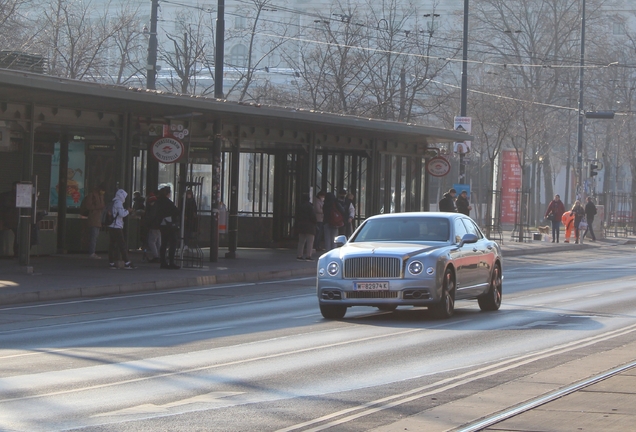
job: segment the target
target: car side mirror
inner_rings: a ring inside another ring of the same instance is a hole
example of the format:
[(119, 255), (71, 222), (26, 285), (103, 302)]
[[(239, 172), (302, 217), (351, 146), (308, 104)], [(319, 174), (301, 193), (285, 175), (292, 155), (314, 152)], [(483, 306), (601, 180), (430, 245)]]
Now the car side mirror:
[(339, 235), (334, 239), (334, 243), (336, 247), (342, 247), (347, 241), (347, 237), (344, 235)]
[(466, 244), (469, 244), (476, 243), (479, 239), (477, 235), (470, 233), (468, 233), (463, 236), (459, 245), (459, 247), (461, 247)]

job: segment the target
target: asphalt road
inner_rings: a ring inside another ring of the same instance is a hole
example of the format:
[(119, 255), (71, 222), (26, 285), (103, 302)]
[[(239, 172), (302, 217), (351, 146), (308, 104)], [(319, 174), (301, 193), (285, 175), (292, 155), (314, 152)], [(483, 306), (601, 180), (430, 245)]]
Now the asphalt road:
[(632, 245), (603, 249), (603, 253), (586, 251), (513, 258), (505, 260), (503, 306), (499, 312), (481, 313), (475, 302), (458, 302), (455, 318), (445, 321), (434, 320), (425, 309), (399, 309), (391, 314), (364, 307), (351, 309), (344, 321), (323, 321), (317, 307), (312, 279), (228, 285), (132, 295), (124, 297), (70, 301), (0, 308), (0, 431), (150, 431), (173, 430), (229, 431), (281, 431), (312, 430), (365, 431), (389, 425), (409, 416), (583, 355), (603, 351), (636, 339), (636, 276)]

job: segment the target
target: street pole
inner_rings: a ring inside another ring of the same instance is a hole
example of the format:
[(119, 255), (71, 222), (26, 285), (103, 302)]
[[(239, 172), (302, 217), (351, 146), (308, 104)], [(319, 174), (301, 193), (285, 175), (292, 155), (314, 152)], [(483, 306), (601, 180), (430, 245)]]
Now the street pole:
[(585, 54), (585, 19), (586, 0), (582, 0), (581, 38), (581, 47), (579, 73), (579, 90), (578, 113), (577, 168), (578, 172), (577, 179), (578, 182), (576, 194), (576, 199), (581, 199), (583, 190), (583, 181), (584, 177), (583, 168), (583, 144), (584, 122), (585, 117), (584, 114), (584, 76)]
[[(222, 136), (222, 122), (220, 118), (214, 120), (213, 129), (213, 142), (211, 155), (213, 172), (212, 179), (211, 216), (210, 243), (210, 249), (209, 262), (218, 262), (219, 236), (219, 217), (221, 194), (221, 149), (223, 141)], [(224, 97), (223, 90), (224, 46), (224, 0), (218, 0), (216, 27), (215, 68), (215, 98), (221, 99)]]
[(158, 6), (158, 0), (152, 0), (149, 39), (147, 63), (147, 89), (156, 89), (156, 78), (157, 56), (157, 51), (158, 47), (157, 36)]
[[(469, 0), (464, 0), (464, 11), (463, 34), (463, 46), (461, 86), (460, 107), (460, 117), (466, 117), (467, 113), (467, 68), (468, 46), (468, 22)], [(460, 151), (459, 156), (459, 184), (465, 184), (465, 172), (464, 153)]]

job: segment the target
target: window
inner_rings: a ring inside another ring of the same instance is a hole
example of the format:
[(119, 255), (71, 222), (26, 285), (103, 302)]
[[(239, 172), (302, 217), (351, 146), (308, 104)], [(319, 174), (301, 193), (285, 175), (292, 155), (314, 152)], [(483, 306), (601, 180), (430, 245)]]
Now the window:
[(236, 16), (238, 17), (235, 17), (234, 27), (237, 29), (243, 29), (247, 28), (247, 20), (246, 18), (241, 16)]
[(248, 50), (245, 45), (239, 44), (231, 48), (230, 53), (229, 65), (236, 67), (245, 67), (247, 64)]
[(626, 34), (625, 27), (623, 23), (614, 22), (612, 25), (612, 27), (613, 35), (617, 35), (617, 36)]
[(467, 232), (466, 228), (462, 222), (461, 219), (457, 219), (454, 221), (455, 239), (455, 243), (460, 243), (463, 236), (468, 233)]

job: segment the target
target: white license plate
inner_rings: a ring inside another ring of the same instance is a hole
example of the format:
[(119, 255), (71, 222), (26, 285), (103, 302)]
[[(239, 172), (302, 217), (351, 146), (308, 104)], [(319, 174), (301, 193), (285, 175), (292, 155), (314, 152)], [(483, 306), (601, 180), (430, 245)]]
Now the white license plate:
[(354, 282), (354, 290), (359, 291), (372, 291), (385, 290), (389, 290), (389, 282)]

